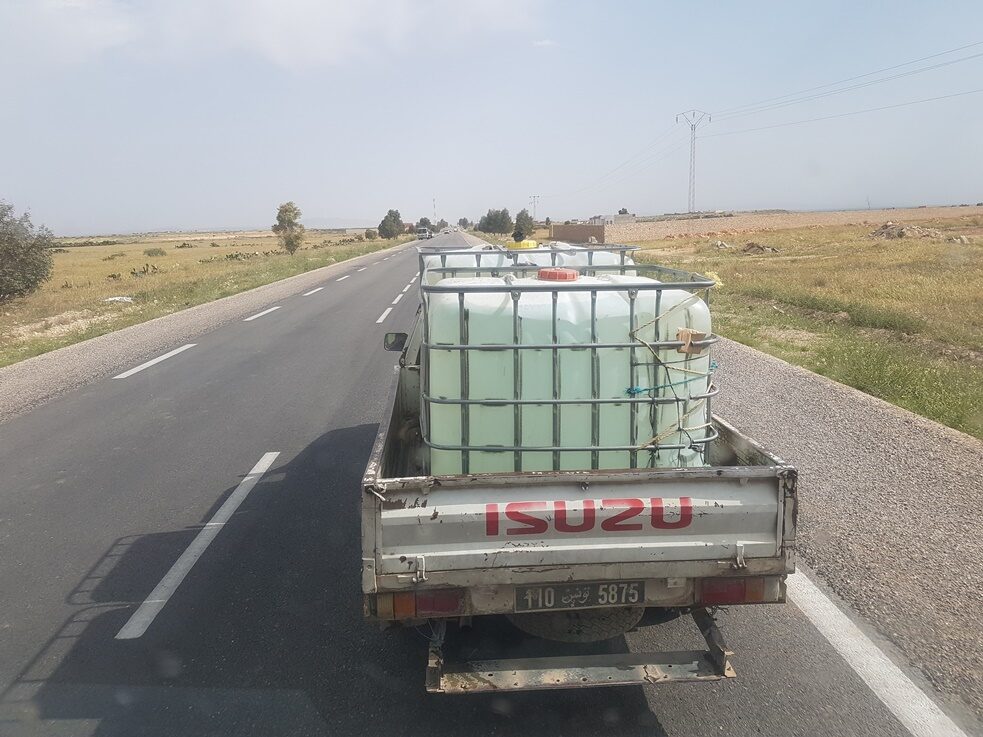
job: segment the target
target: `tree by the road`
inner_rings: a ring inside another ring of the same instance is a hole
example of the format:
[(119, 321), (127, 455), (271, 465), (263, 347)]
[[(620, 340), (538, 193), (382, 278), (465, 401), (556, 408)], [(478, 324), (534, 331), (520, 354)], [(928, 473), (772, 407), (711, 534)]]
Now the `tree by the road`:
[(545, 222), (546, 227), (548, 227), (551, 225), (551, 221), (550, 217), (546, 217)]
[(620, 215), (628, 215), (629, 213), (628, 209), (623, 207), (618, 211), (619, 216)]
[(54, 245), (53, 235), (44, 226), (36, 227), (31, 223), (29, 215), (25, 213), (19, 218), (15, 216), (13, 206), (0, 200), (0, 302), (14, 297), (28, 295), (50, 278), (53, 264), (50, 250)]
[(279, 205), (276, 218), (277, 222), (272, 227), (272, 231), (277, 235), (282, 246), (288, 253), (293, 254), (299, 249), (303, 242), (305, 229), (299, 221), (301, 214), (299, 207), (291, 201)]
[(436, 223), (436, 230), (440, 231), (448, 227), (449, 223), (443, 218)]
[(527, 238), (533, 235), (535, 229), (535, 225), (532, 217), (527, 209), (522, 209), (517, 214), (515, 218), (515, 229), (522, 233), (523, 237)]
[(486, 215), (482, 216), (477, 224), (476, 229), (482, 232), (489, 233), (507, 234), (513, 232), (514, 224), (508, 209), (504, 208), (499, 210), (489, 209)]
[(469, 228), (471, 225), (470, 221), (465, 217), (461, 217), (457, 222), (457, 224), (460, 228), (465, 229)]
[(434, 227), (431, 222), (429, 218), (423, 217), (416, 223), (416, 228), (426, 228), (429, 230), (433, 231)]
[(405, 227), (398, 210), (390, 209), (379, 225), (378, 230), (380, 236), (386, 239), (393, 239), (405, 232)]

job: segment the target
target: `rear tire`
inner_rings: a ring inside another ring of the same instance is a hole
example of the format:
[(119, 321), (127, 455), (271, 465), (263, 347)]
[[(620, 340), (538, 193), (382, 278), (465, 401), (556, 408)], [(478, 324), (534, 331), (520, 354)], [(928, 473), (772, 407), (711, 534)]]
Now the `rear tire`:
[(623, 634), (637, 625), (645, 612), (645, 607), (620, 607), (614, 608), (575, 610), (513, 614), (506, 615), (510, 622), (522, 631), (543, 639), (574, 643), (586, 643), (607, 640)]

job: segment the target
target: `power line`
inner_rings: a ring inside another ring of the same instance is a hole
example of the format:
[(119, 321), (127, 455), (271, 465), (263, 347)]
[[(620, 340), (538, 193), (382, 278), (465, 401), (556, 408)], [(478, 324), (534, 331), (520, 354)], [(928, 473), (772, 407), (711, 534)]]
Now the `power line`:
[(645, 162), (641, 162), (632, 169), (617, 179), (605, 185), (605, 188), (614, 186), (636, 175), (649, 168), (651, 165), (663, 160), (686, 147), (688, 142), (684, 140), (674, 146), (664, 150), (658, 155), (648, 158)]
[(982, 88), (952, 94), (888, 105), (831, 115), (752, 128), (733, 131), (727, 131), (700, 136), (700, 138), (708, 138), (733, 135), (777, 128), (851, 116), (920, 104), (959, 97), (983, 92)]
[(688, 201), (688, 212), (692, 213), (695, 209), (695, 166), (696, 144), (696, 130), (705, 120), (707, 124), (712, 121), (710, 114), (699, 110), (690, 110), (676, 115), (676, 123), (681, 116), (690, 126), (690, 157), (689, 178)]
[(659, 143), (674, 134), (678, 133), (679, 128), (675, 126), (670, 126), (644, 146), (614, 168), (606, 172), (590, 183), (576, 190), (560, 193), (553, 193), (542, 196), (548, 198), (564, 196), (570, 196), (582, 193), (600, 186), (601, 182), (635, 161), (641, 155), (643, 156)]
[(745, 108), (758, 106), (767, 103), (812, 92), (845, 83), (854, 81), (885, 72), (891, 71), (942, 56), (982, 45), (983, 41), (979, 41), (962, 46), (884, 68), (851, 77), (774, 97), (764, 99), (754, 102), (718, 111), (718, 115), (725, 115)]
[(983, 57), (983, 52), (976, 54), (920, 68), (838, 89), (763, 106), (741, 112), (719, 115), (718, 120), (727, 120), (746, 115), (754, 114), (834, 95), (921, 73), (927, 71), (978, 58)]
[[(836, 81), (726, 109), (714, 114), (720, 120), (727, 120), (780, 108), (830, 96), (982, 57), (983, 52), (923, 67), (833, 90), (827, 88), (859, 80), (982, 45), (982, 40), (951, 49)], [(653, 163), (669, 156), (685, 144), (680, 144), (652, 152), (655, 146), (681, 129), (671, 126), (625, 160), (584, 187), (568, 192), (543, 195), (548, 198), (570, 196), (598, 188), (605, 189), (615, 185), (647, 168)], [(698, 137), (706, 138), (752, 132), (839, 118), (936, 101), (982, 92), (980, 89), (832, 115), (732, 131), (726, 131)], [(695, 208), (695, 152), (696, 130), (704, 121), (709, 122), (709, 113), (693, 110), (680, 114), (690, 125), (690, 173), (688, 206), (691, 213)], [(604, 181), (623, 170), (622, 175), (613, 181)], [(685, 116), (694, 114), (702, 116), (695, 122)], [(813, 95), (807, 95), (820, 90), (828, 91)]]
[(604, 183), (596, 182), (587, 189), (601, 189), (602, 191), (632, 176), (649, 167), (649, 165), (663, 159), (668, 155), (687, 145), (687, 140), (669, 142), (647, 156), (637, 161), (622, 171), (620, 176), (615, 179)]

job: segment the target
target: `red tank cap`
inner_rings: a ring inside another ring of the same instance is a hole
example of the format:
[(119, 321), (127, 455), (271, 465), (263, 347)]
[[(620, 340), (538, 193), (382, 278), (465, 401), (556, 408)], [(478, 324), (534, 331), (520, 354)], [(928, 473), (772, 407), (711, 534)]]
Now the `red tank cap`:
[(548, 267), (538, 269), (537, 277), (539, 280), (556, 281), (572, 281), (579, 279), (579, 273), (574, 269), (558, 267)]

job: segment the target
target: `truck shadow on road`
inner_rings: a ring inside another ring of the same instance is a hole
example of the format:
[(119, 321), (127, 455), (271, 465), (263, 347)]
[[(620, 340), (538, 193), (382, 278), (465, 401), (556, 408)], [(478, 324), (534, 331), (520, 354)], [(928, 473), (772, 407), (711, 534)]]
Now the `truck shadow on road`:
[[(162, 735), (401, 735), (506, 732), (511, 735), (584, 734), (665, 735), (641, 687), (435, 697), (424, 692), (425, 637), (413, 629), (380, 631), (362, 620), (360, 584), (360, 480), (377, 426), (363, 425), (326, 432), (288, 463), (274, 466), (219, 535), (142, 638), (116, 641), (115, 635), (197, 533), (197, 528), (119, 539), (66, 599), (79, 608), (0, 697), (5, 714), (29, 733), (45, 733), (64, 720), (79, 720), (80, 732), (107, 736)], [(488, 620), (468, 635), (473, 641), (504, 640), (510, 649), (521, 649), (523, 637), (504, 620)], [(604, 644), (606, 648), (627, 649), (623, 639)]]

